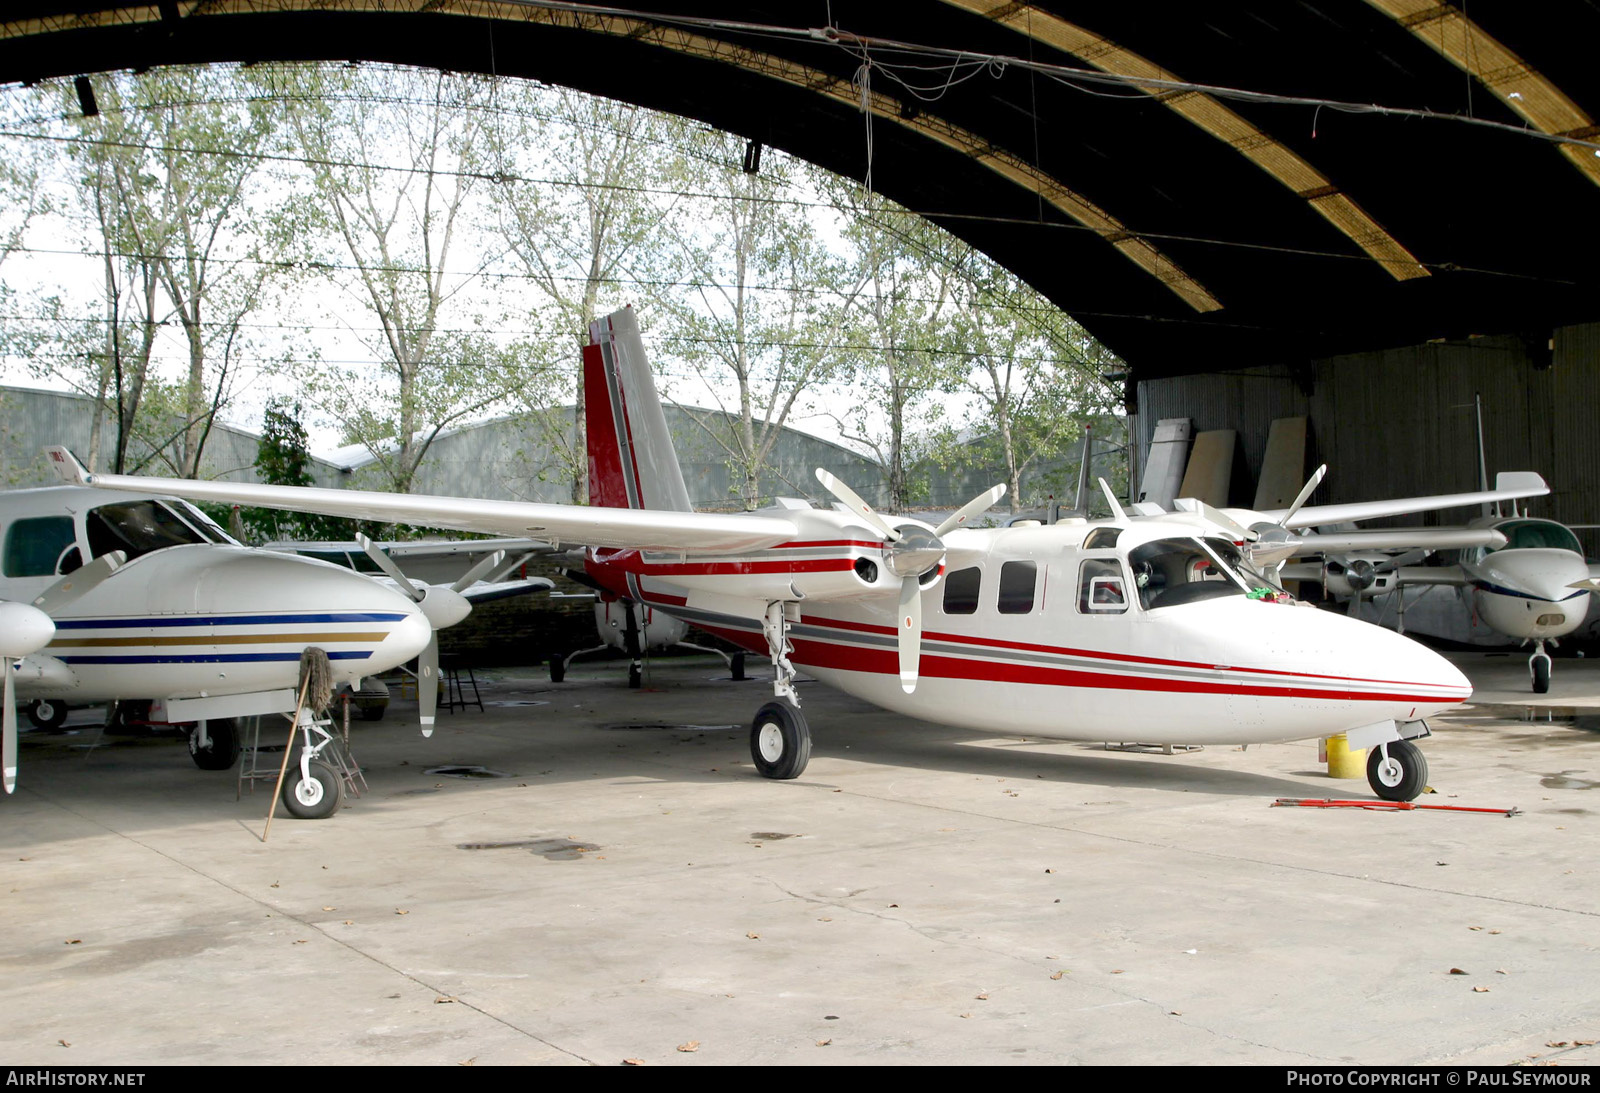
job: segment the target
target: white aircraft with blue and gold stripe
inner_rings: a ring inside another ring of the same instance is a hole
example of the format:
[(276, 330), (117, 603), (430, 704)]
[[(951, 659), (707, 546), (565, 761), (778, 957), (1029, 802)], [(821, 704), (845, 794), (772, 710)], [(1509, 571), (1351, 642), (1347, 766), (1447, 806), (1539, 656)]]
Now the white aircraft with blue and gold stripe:
[(46, 646), (21, 658), (12, 671), (16, 697), (28, 702), (35, 725), (60, 724), (68, 705), (150, 699), (160, 721), (196, 724), (190, 750), (201, 767), (226, 770), (239, 752), (231, 718), (293, 710), (301, 653), (312, 645), (326, 650), (336, 687), (404, 665), (429, 647), (435, 629), (423, 607), (392, 587), (333, 564), (241, 546), (197, 508), (177, 498), (60, 486), (0, 493), (0, 599), (31, 604), (50, 587), (69, 583), (85, 564), (119, 551), (125, 557), (112, 573), (50, 615), (55, 633)]

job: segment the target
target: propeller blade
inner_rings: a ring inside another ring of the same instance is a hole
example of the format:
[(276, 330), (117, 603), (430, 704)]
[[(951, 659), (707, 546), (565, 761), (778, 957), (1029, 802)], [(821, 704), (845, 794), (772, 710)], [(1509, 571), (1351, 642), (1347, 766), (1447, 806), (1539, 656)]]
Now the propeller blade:
[(33, 606), (48, 615), (53, 615), (102, 582), (119, 568), (126, 560), (126, 552), (118, 550), (100, 556), (54, 583), (32, 602)]
[(999, 501), (1007, 491), (1005, 484), (998, 484), (972, 500), (938, 526), (934, 532), (935, 538), (941, 538), (948, 532), (962, 525), (969, 519), (984, 511)]
[(2, 658), (0, 664), (5, 676), (3, 687), (3, 724), (0, 729), (3, 734), (3, 744), (0, 748), (0, 764), (3, 768), (4, 793), (13, 794), (15, 786), (17, 773), (17, 727), (13, 678), (14, 661), (10, 658)]
[(854, 513), (861, 516), (888, 541), (897, 541), (900, 537), (900, 533), (893, 529), (880, 515), (846, 484), (824, 469), (818, 467), (815, 473), (819, 482)]
[(915, 692), (918, 679), (922, 622), (921, 591), (917, 576), (908, 576), (903, 579), (899, 598), (898, 635), (899, 669), (902, 690), (908, 694)]
[(1236, 543), (1254, 542), (1259, 538), (1258, 533), (1246, 528), (1223, 511), (1202, 501), (1198, 503), (1200, 511), (1207, 519), (1216, 524)]
[(431, 737), (434, 728), (438, 694), (438, 640), (436, 632), (418, 658), (417, 681), (420, 725), (423, 737)]
[(410, 581), (391, 558), (373, 544), (370, 539), (361, 533), (357, 533), (354, 538), (371, 560), (407, 595), (416, 602), (421, 602), (424, 597), (424, 592)]
[(1098, 478), (1098, 483), (1111, 511), (1113, 518), (1119, 521), (1125, 521), (1127, 516), (1105, 478)]
[(453, 591), (460, 593), (464, 591), (501, 563), (505, 557), (505, 550), (497, 550), (480, 561), (450, 586)]
[(1323, 464), (1312, 474), (1285, 514), (1281, 517), (1279, 523), (1280, 527), (1287, 527), (1288, 522), (1306, 502), (1323, 479), (1327, 471), (1327, 465)]

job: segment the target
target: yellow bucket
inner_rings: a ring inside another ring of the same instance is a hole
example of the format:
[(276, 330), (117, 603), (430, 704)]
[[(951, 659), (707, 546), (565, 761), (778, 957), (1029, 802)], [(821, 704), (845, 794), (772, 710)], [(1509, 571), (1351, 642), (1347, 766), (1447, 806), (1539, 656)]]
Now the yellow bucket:
[(1345, 734), (1337, 734), (1327, 739), (1325, 745), (1328, 774), (1330, 778), (1357, 779), (1365, 778), (1367, 753), (1366, 749), (1353, 750), (1349, 748)]

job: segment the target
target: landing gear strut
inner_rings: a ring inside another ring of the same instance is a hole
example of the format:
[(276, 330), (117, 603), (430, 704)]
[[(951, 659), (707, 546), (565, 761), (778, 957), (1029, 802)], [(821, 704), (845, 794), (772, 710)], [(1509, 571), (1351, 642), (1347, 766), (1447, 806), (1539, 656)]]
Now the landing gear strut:
[(799, 708), (799, 700), (793, 686), (795, 671), (789, 657), (793, 647), (787, 636), (790, 623), (786, 615), (786, 604), (782, 601), (769, 602), (762, 625), (774, 670), (774, 696), (781, 701), (766, 703), (753, 720), (750, 739), (752, 758), (759, 774), (776, 779), (794, 779), (803, 772), (808, 762), (811, 748), (809, 727)]
[(1530, 656), (1529, 665), (1533, 692), (1543, 694), (1548, 692), (1550, 684), (1552, 661), (1545, 649), (1544, 639), (1534, 639), (1534, 653)]

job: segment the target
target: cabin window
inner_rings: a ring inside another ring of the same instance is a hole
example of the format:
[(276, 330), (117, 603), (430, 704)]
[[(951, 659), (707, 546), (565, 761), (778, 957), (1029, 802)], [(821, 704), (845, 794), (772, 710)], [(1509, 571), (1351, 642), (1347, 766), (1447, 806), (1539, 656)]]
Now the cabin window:
[(1122, 569), (1115, 559), (1085, 559), (1080, 568), (1080, 581), (1078, 608), (1080, 612), (1090, 614), (1124, 613), (1129, 605)]
[(72, 518), (65, 516), (48, 516), (16, 520), (10, 525), (5, 539), (3, 569), (5, 577), (56, 576), (58, 563), (62, 557), (76, 542)]
[(1037, 573), (1036, 563), (1029, 561), (1005, 562), (1001, 569), (997, 607), (1000, 614), (1026, 614), (1033, 610)]
[(981, 583), (981, 568), (971, 567), (952, 572), (945, 578), (943, 608), (945, 614), (974, 614), (977, 608)]
[(1103, 527), (1092, 530), (1085, 539), (1083, 545), (1083, 549), (1105, 549), (1114, 547), (1120, 535), (1122, 528), (1111, 528)]

